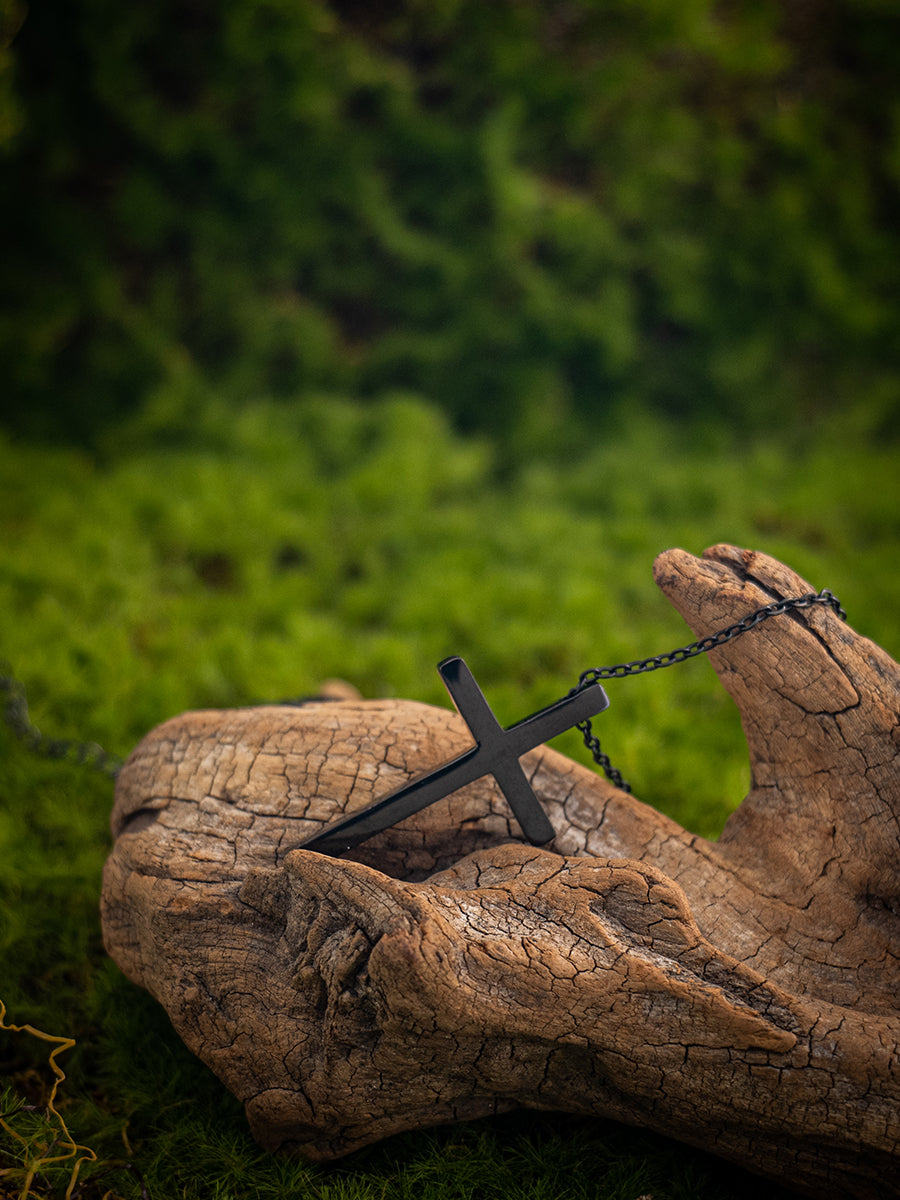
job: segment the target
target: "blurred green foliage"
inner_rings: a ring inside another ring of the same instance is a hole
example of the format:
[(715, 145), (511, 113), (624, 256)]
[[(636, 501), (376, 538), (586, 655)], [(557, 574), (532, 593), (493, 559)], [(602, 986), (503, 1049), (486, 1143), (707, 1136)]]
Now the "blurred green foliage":
[(209, 390), (238, 405), (260, 397), (294, 398), (312, 391), (375, 397), (396, 387), (425, 394), (461, 426), (504, 432), (508, 455), (569, 446), (591, 420), (608, 420), (632, 405), (677, 416), (717, 414), (751, 428), (852, 405), (870, 432), (896, 432), (900, 391), (900, 220), (900, 10), (888, 0), (685, 0), (677, 4), (653, 0), (409, 0), (401, 6), (352, 0), (168, 0), (134, 5), (102, 0), (5, 0), (0, 28), (0, 220), (2, 224), (0, 350), (11, 430), (92, 439), (122, 415), (147, 403), (158, 415), (189, 412)]

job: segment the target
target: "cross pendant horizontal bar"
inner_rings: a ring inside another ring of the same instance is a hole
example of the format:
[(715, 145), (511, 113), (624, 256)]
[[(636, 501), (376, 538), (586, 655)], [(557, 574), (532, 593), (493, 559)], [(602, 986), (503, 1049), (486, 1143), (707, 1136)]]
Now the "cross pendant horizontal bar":
[(476, 742), (472, 748), (366, 806), (341, 818), (301, 844), (301, 848), (334, 855), (342, 853), (479, 778), (491, 774), (503, 792), (526, 838), (535, 845), (550, 842), (555, 832), (521, 767), (520, 758), (533, 748), (606, 709), (610, 703), (602, 686), (592, 683), (506, 729), (500, 726), (464, 660), (455, 656), (442, 661), (437, 667), (456, 707)]

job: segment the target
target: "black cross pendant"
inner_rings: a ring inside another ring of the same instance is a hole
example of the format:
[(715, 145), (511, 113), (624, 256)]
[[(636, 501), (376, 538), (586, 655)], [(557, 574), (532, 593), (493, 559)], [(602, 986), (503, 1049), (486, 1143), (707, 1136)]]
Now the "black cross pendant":
[(593, 683), (507, 728), (501, 728), (464, 660), (455, 656), (442, 661), (437, 667), (458, 711), (466, 723), (476, 743), (470, 750), (418, 777), (367, 806), (338, 820), (302, 844), (300, 848), (335, 855), (347, 850), (486, 774), (492, 774), (510, 805), (526, 838), (535, 845), (551, 841), (555, 833), (518, 760), (528, 751), (606, 709), (610, 701), (599, 683)]

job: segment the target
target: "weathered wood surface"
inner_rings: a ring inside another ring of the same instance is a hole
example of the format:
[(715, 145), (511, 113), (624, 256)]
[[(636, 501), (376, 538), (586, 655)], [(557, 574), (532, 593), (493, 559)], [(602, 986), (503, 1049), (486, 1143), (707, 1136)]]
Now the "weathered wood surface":
[[(160, 1000), (183, 1039), (245, 1104), (252, 1131), (262, 1145), (327, 1160), (400, 1130), (527, 1106), (598, 1115), (643, 1125), (714, 1152), (812, 1196), (900, 1197), (900, 667), (822, 606), (773, 618), (710, 656), (740, 710), (751, 756), (753, 787), (716, 844), (695, 836), (589, 770), (543, 747), (523, 760), (558, 834), (549, 850), (525, 846), (494, 782), (485, 778), (337, 860), (292, 848), (326, 823), (467, 747), (457, 715), (409, 701), (360, 701), (189, 713), (161, 725), (137, 747), (119, 778), (101, 908), (107, 949), (126, 974)], [(788, 568), (763, 555), (719, 545), (698, 559), (676, 549), (659, 556), (657, 583), (701, 638), (773, 599), (813, 590)]]

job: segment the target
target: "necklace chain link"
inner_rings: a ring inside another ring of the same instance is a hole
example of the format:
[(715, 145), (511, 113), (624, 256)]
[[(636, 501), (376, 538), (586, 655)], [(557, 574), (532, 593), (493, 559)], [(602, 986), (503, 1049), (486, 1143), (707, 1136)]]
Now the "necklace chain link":
[(0, 674), (0, 692), (6, 692), (6, 701), (3, 712), (3, 719), (12, 732), (35, 754), (49, 759), (62, 760), (88, 766), (114, 778), (123, 764), (120, 758), (106, 751), (96, 743), (69, 739), (51, 739), (44, 736), (38, 727), (34, 725), (29, 714), (25, 686), (11, 674)]
[[(569, 694), (575, 693), (596, 682), (623, 678), (655, 671), (708, 652), (742, 635), (771, 617), (821, 604), (829, 606), (841, 620), (846, 620), (846, 613), (837, 598), (829, 589), (774, 601), (756, 610), (730, 626), (695, 642), (660, 655), (611, 666), (588, 669), (581, 673), (578, 684)], [(24, 685), (10, 673), (0, 675), (0, 691), (7, 695), (2, 717), (12, 732), (34, 753), (50, 759), (64, 760), (88, 766), (113, 778), (117, 775), (123, 760), (93, 742), (84, 742), (73, 739), (47, 739), (30, 719)], [(630, 793), (630, 786), (603, 751), (588, 719), (576, 725), (595, 762), (615, 786)]]
[[(846, 613), (837, 597), (827, 588), (818, 592), (774, 601), (751, 612), (737, 622), (704, 638), (661, 655), (606, 667), (590, 668), (581, 673), (575, 692), (595, 682), (618, 679), (659, 670), (711, 651), (746, 633), (772, 617), (821, 604), (828, 606), (844, 622), (847, 618)], [(631, 793), (631, 787), (601, 748), (600, 741), (594, 733), (590, 720), (585, 720), (577, 726), (592, 757), (610, 781), (619, 789)]]

